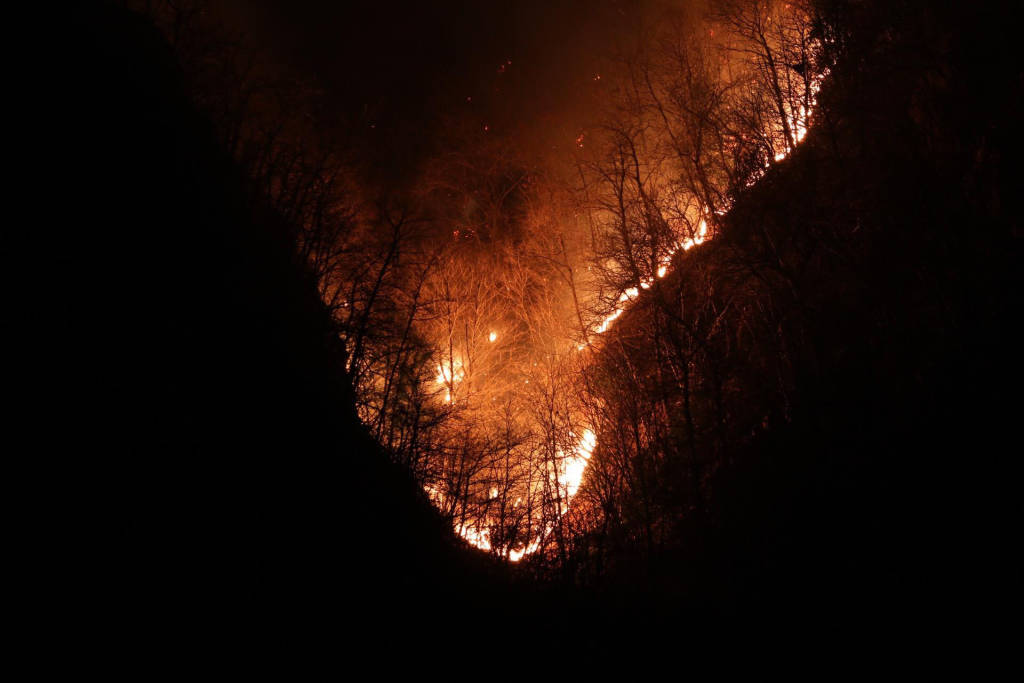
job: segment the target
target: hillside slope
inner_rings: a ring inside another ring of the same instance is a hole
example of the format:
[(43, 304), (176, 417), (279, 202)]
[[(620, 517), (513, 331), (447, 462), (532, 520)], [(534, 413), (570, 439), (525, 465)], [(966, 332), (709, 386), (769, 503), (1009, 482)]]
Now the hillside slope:
[(51, 445), (77, 454), (75, 469), (99, 485), (88, 488), (86, 510), (102, 509), (101, 517), (83, 523), (85, 539), (74, 555), (98, 572), (101, 582), (80, 587), (130, 630), (145, 623), (208, 636), (240, 628), (267, 632), (317, 630), (320, 638), (335, 638), (347, 624), (369, 628), (469, 609), (502, 585), (486, 557), (464, 549), (407, 474), (392, 466), (359, 424), (343, 371), (344, 353), (310, 277), (295, 259), (287, 228), (247, 188), (228, 156), (216, 147), (211, 127), (190, 106), (170, 52), (156, 30), (138, 17), (118, 9), (85, 6), (77, 10), (77, 50), (65, 93), (78, 107), (63, 133), (67, 141), (61, 219), (53, 221), (56, 281), (51, 297), (61, 341), (54, 353), (56, 373), (63, 387), (58, 408), (64, 426)]
[[(624, 503), (625, 528), (595, 541), (610, 557), (614, 585), (646, 565), (652, 589), (744, 613), (838, 615), (898, 614), (914, 618), (996, 609), (1012, 587), (1015, 496), (1009, 488), (1020, 376), (1021, 224), (1011, 163), (1020, 147), (1017, 123), (1022, 113), (1020, 64), (1009, 57), (999, 7), (910, 9), (909, 3), (831, 3), (845, 32), (829, 50), (836, 62), (820, 96), (815, 126), (801, 146), (740, 197), (720, 225), (716, 239), (679, 257), (671, 275), (654, 288), (612, 329), (602, 382), (614, 388), (625, 364), (615, 349), (626, 349), (636, 377), (644, 378), (642, 412), (666, 411), (671, 438), (646, 453), (655, 492)], [(661, 378), (676, 352), (695, 377), (685, 396)], [(643, 546), (644, 523), (657, 542)]]

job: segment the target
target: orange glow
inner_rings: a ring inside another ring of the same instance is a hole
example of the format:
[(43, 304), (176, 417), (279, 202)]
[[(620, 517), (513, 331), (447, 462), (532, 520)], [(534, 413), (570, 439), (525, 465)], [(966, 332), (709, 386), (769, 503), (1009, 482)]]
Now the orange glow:
[[(588, 426), (578, 434), (570, 433), (570, 440), (576, 443), (567, 453), (557, 449), (553, 460), (544, 462), (539, 484), (529, 483), (511, 503), (508, 484), (501, 484), (502, 490), (488, 483), (480, 487), (475, 495), (482, 509), (475, 518), (457, 517), (453, 522), (455, 532), (469, 544), (485, 552), (501, 552), (510, 562), (517, 562), (543, 548), (556, 523), (549, 520), (546, 526), (536, 525), (526, 527), (532, 530), (526, 540), (511, 548), (499, 535), (504, 518), (491, 517), (491, 511), (497, 506), (491, 501), (500, 501), (503, 507), (507, 496), (512, 509), (534, 510), (530, 497), (549, 486), (558, 492), (558, 506), (555, 515), (556, 520), (567, 513), (572, 502), (582, 486), (588, 465), (598, 446), (597, 434)], [(580, 352), (593, 345), (597, 336), (604, 334), (627, 309), (630, 303), (640, 297), (642, 291), (652, 289), (657, 281), (667, 277), (679, 251), (686, 252), (711, 240), (715, 235), (709, 222), (728, 213), (729, 205), (723, 202), (714, 213), (707, 207), (690, 215), (689, 235), (677, 235), (676, 241), (656, 263), (653, 273), (626, 287), (616, 297), (605, 315), (585, 326), (586, 340), (575, 343), (575, 349)], [(436, 366), (437, 396), (447, 404), (456, 403), (456, 389), (466, 376), (462, 359), (441, 357)], [(787, 112), (786, 116), (794, 146), (804, 141), (808, 132), (821, 81), (828, 74), (827, 70), (812, 84), (810, 106)], [(783, 142), (781, 151), (775, 152), (763, 168), (757, 170), (747, 181), (747, 187), (755, 185), (773, 164), (785, 160), (794, 150)], [(445, 494), (427, 484), (425, 489), (432, 502), (444, 509)], [(531, 384), (530, 379), (519, 376), (514, 383), (521, 389), (531, 389), (544, 380)], [(498, 332), (492, 330), (487, 333), (488, 343), (496, 343)], [(781, 131), (770, 131), (772, 139), (778, 141), (782, 136)], [(575, 143), (582, 148), (584, 135), (580, 134)]]
[(462, 381), (464, 377), (464, 373), (461, 360), (456, 359), (448, 363), (439, 363), (437, 366), (437, 374), (434, 381), (445, 391), (444, 398), (444, 403), (453, 403), (453, 392), (458, 382)]
[[(559, 450), (557, 460), (549, 475), (550, 480), (564, 495), (558, 515), (563, 515), (568, 511), (569, 505), (581, 486), (585, 469), (597, 445), (596, 435), (589, 429), (585, 429), (571, 455), (566, 455)], [(490, 529), (497, 521), (485, 516), (479, 523), (472, 521), (456, 523), (455, 532), (471, 545), (486, 552), (491, 552), (493, 548)], [(538, 551), (553, 528), (550, 524), (536, 537), (522, 548), (510, 548), (505, 551), (510, 562), (519, 562), (524, 557)], [(445, 502), (445, 495), (433, 486), (425, 485), (424, 489), (432, 501), (439, 506)], [(488, 499), (493, 500), (498, 498), (499, 492), (496, 487), (491, 487), (488, 492)], [(522, 499), (517, 497), (513, 505), (514, 510), (521, 505)]]

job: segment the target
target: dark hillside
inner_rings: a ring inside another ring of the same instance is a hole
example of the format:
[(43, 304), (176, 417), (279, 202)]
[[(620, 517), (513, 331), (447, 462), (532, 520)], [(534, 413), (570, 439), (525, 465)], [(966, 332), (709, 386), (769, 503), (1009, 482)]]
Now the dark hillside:
[(487, 557), (463, 549), (408, 475), (393, 466), (361, 428), (342, 371), (345, 357), (311, 279), (292, 257), (292, 241), (283, 223), (247, 191), (235, 167), (215, 145), (211, 128), (189, 105), (170, 53), (158, 32), (137, 16), (115, 9), (79, 9), (81, 39), (68, 96), (78, 108), (68, 127), (67, 218), (58, 224), (59, 325), (73, 342), (61, 350), (60, 372), (71, 391), (63, 398), (70, 423), (58, 442), (81, 453), (91, 480), (97, 473), (100, 486), (89, 492), (89, 508), (101, 507), (104, 515), (90, 527), (79, 560), (100, 568), (104, 611), (129, 629), (156, 624), (210, 636), (240, 628), (298, 631), (316, 627), (323, 638), (337, 637), (337, 629), (469, 609), (492, 585)]
[[(647, 364), (636, 374), (653, 378), (664, 356), (654, 356), (643, 341), (654, 325), (677, 330), (673, 339), (698, 339), (687, 352), (696, 372), (689, 407), (697, 426), (693, 449), (668, 444), (655, 471), (663, 488), (685, 492), (654, 499), (669, 540), (653, 551), (626, 546), (624, 556), (650, 554), (655, 587), (737, 609), (873, 620), (880, 613), (943, 623), (952, 614), (999, 612), (1014, 591), (1012, 539), (1018, 505), (1012, 490), (1020, 373), (1021, 226), (1012, 150), (1018, 149), (1022, 75), (994, 8), (911, 10), (900, 3), (834, 3), (849, 31), (831, 49), (836, 65), (821, 95), (818, 122), (802, 146), (735, 202), (715, 241), (680, 258), (676, 271), (612, 332), (632, 351), (631, 361)], [(692, 478), (700, 478), (701, 498), (694, 504)], [(685, 434), (682, 406), (674, 417)], [(708, 510), (704, 523), (690, 506)], [(662, 390), (652, 378), (651, 395)]]

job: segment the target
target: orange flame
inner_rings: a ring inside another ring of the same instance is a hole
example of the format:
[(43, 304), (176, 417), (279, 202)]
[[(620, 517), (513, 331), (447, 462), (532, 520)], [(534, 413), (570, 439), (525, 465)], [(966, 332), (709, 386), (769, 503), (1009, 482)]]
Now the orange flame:
[[(587, 466), (597, 446), (597, 437), (591, 429), (586, 428), (570, 456), (558, 451), (558, 458), (549, 475), (550, 479), (565, 496), (558, 514), (563, 515), (568, 511), (570, 503), (581, 487)], [(711, 239), (707, 218), (711, 213), (705, 208), (696, 233), (675, 244), (658, 264), (654, 277), (645, 278), (635, 286), (627, 288), (621, 293), (612, 309), (594, 328), (595, 334), (604, 334), (625, 311), (628, 303), (638, 297), (640, 290), (649, 289), (655, 280), (665, 278), (668, 274), (672, 260), (679, 250), (687, 251)], [(795, 145), (801, 143), (807, 135), (817, 95), (824, 79), (828, 74), (827, 68), (812, 84), (811, 107), (800, 107), (799, 112), (788, 114), (790, 127), (794, 132)], [(484, 551), (492, 551), (490, 528), (495, 523), (486, 517), (481, 523), (471, 522), (456, 523), (455, 531), (470, 544)], [(444, 402), (451, 403), (454, 386), (464, 378), (461, 361), (453, 358), (449, 364), (439, 363), (436, 382), (446, 390)], [(553, 527), (550, 522), (531, 542), (520, 548), (510, 548), (505, 551), (510, 562), (518, 562), (526, 556), (538, 551)], [(425, 489), (434, 503), (443, 503), (444, 494), (428, 484)], [(773, 155), (776, 163), (785, 159), (793, 150), (788, 148)], [(747, 183), (748, 187), (753, 186), (766, 172), (762, 170), (753, 175)], [(489, 343), (495, 342), (498, 334), (493, 331), (488, 334)], [(588, 341), (577, 345), (577, 350), (581, 351), (592, 344)], [(497, 498), (498, 490), (492, 487), (489, 492), (491, 499)], [(715, 213), (723, 216), (729, 209), (725, 207)], [(518, 508), (522, 499), (517, 498), (513, 507)], [(582, 135), (577, 140), (577, 145), (582, 143)]]

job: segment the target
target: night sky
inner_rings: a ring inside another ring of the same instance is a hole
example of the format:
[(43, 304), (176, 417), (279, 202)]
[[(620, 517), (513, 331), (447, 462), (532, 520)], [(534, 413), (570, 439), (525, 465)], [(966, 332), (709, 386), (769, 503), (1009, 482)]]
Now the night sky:
[(257, 2), (223, 1), (223, 23), (244, 34), (271, 61), (315, 82), (324, 90), (326, 111), (360, 122), (376, 149), (377, 163), (405, 168), (425, 152), (446, 126), (463, 125), (502, 136), (527, 155), (571, 152), (576, 137), (594, 123), (597, 108), (610, 86), (606, 71), (636, 33), (643, 16), (655, 7), (646, 0), (606, 0), (553, 3), (542, 0), (502, 3), (454, 2), (349, 2), (261, 0)]

